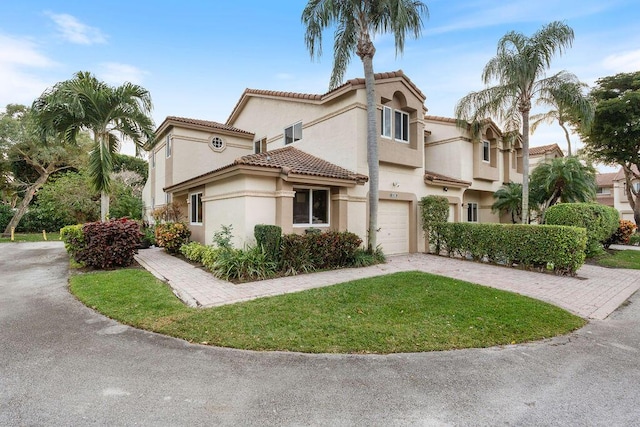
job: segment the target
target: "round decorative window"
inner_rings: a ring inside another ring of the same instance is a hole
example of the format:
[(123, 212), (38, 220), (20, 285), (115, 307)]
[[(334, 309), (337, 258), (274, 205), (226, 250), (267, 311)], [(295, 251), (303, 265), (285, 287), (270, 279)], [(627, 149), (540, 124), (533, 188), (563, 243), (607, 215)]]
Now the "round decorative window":
[(224, 141), (219, 137), (213, 137), (210, 141), (209, 146), (215, 151), (222, 151), (224, 148)]

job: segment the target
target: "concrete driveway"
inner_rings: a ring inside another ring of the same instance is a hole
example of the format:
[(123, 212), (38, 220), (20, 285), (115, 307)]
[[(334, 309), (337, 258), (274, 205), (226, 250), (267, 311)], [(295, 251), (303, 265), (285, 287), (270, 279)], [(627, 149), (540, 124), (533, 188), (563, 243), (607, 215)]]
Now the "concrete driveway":
[(532, 344), (497, 348), (383, 356), (315, 355), (249, 352), (200, 346), (123, 326), (92, 311), (74, 299), (67, 291), (67, 258), (61, 244), (55, 242), (40, 244), (0, 244), (0, 425), (371, 425), (638, 425), (640, 418), (640, 298), (633, 296), (629, 304), (602, 321), (596, 320), (570, 336)]

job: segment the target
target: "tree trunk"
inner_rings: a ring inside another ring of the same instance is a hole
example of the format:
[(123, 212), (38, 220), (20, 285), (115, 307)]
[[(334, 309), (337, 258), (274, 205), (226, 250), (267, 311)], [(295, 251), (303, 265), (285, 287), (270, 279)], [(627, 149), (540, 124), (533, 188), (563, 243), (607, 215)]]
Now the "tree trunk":
[(634, 217), (634, 221), (639, 229), (640, 227), (640, 194), (634, 195), (632, 191), (632, 181), (635, 177), (631, 169), (631, 167), (623, 166), (623, 169), (625, 177), (625, 191), (628, 203), (632, 209)]
[(529, 117), (530, 109), (521, 109), (522, 120), (523, 124), (523, 171), (522, 194), (522, 224), (529, 224)]
[(564, 131), (567, 143), (568, 150), (567, 151), (568, 156), (572, 156), (572, 150), (570, 138), (570, 135), (563, 122), (561, 122), (560, 125)]
[(369, 252), (375, 251), (377, 246), (377, 224), (379, 193), (379, 168), (378, 141), (376, 129), (376, 114), (375, 83), (372, 58), (373, 60), (373, 55), (365, 55), (361, 57), (364, 68), (367, 107), (367, 156), (369, 180), (369, 195), (368, 199), (369, 207), (368, 238), (368, 243), (367, 247)]
[(109, 213), (109, 204), (110, 200), (109, 195), (105, 190), (101, 191), (101, 222), (105, 222)]
[(6, 227), (2, 236), (6, 237), (10, 236), (12, 228), (17, 228), (20, 221), (26, 212), (35, 194), (44, 184), (52, 172), (46, 171), (41, 173), (41, 174), (35, 182), (35, 183), (28, 187), (23, 198), (18, 207), (16, 212)]

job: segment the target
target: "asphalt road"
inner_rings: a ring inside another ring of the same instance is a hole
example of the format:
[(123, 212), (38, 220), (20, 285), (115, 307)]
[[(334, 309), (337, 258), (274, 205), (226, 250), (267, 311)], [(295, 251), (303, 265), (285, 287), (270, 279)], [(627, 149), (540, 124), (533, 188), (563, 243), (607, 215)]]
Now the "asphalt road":
[(205, 347), (123, 326), (80, 304), (67, 290), (67, 257), (60, 243), (0, 244), (0, 426), (63, 425), (244, 425), (512, 425), (640, 426), (640, 297), (634, 295), (629, 304), (604, 321), (595, 321), (570, 336), (537, 343), (497, 348), (383, 356), (311, 355), (288, 353), (264, 353)]

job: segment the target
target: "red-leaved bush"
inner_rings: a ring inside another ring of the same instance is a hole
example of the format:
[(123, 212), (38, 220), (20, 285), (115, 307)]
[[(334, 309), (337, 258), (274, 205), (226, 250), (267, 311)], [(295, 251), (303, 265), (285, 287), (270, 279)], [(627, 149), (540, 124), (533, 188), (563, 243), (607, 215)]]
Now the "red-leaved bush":
[(118, 219), (105, 222), (99, 222), (87, 223), (83, 225), (84, 243), (84, 247), (76, 254), (75, 259), (89, 267), (101, 269), (108, 269), (118, 267), (123, 267), (132, 264), (141, 236), (139, 225), (136, 221), (125, 219)]

